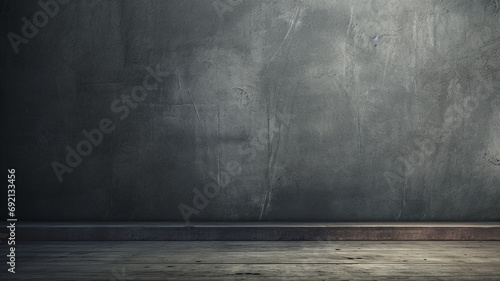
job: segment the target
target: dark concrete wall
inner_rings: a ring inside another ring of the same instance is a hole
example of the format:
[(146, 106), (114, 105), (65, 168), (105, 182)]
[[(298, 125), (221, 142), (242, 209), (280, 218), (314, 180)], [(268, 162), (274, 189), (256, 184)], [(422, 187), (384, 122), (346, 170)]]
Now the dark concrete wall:
[[(7, 168), (16, 168), (18, 220), (95, 220), (246, 221), (477, 220), (498, 220), (500, 216), (500, 23), (496, 1), (137, 1), (86, 0), (48, 5), (46, 13), (36, 1), (2, 1), (1, 114), (1, 161), (4, 174)], [(93, 145), (81, 131), (93, 133)], [(27, 22), (36, 22), (40, 27), (24, 28)], [(87, 156), (71, 155), (78, 149)]]

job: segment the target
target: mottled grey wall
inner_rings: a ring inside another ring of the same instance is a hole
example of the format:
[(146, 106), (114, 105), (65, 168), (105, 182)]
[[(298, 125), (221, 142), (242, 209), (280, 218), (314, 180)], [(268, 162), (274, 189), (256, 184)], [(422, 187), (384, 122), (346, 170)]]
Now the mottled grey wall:
[[(19, 220), (84, 220), (259, 221), (464, 220), (498, 220), (500, 216), (500, 26), (497, 1), (240, 1), (236, 0), (194, 1), (119, 1), (97, 0), (61, 2), (48, 1), (47, 12), (35, 1), (2, 1), (1, 86), (1, 169), (16, 168), (17, 214)], [(94, 130), (94, 137), (93, 146), (81, 130)], [(77, 150), (80, 142), (81, 161), (66, 149)]]

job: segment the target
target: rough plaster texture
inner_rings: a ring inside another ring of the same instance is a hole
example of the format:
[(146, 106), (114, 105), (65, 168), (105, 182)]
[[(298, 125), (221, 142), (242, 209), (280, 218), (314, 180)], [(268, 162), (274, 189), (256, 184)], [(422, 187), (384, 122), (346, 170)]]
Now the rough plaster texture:
[[(26, 43), (20, 44), (16, 55), (8, 38), (9, 31), (21, 35), (22, 17), (29, 19), (42, 8), (34, 1), (2, 1), (1, 126), (1, 168), (16, 168), (19, 220), (156, 220), (183, 221), (179, 205), (191, 210), (190, 221), (246, 221), (481, 220), (500, 219), (500, 24), (497, 1), (178, 1), (123, 1), (91, 0), (59, 4), (60, 10)], [(51, 164), (56, 161), (67, 166), (65, 146), (76, 147), (85, 137), (81, 131), (95, 129), (103, 118), (110, 118), (117, 129), (103, 136), (102, 142), (59, 182)], [(130, 95), (132, 88), (142, 85), (148, 67), (158, 67), (167, 74), (157, 89), (149, 91), (123, 121), (110, 105), (122, 95)], [(212, 195), (206, 200), (192, 189)]]

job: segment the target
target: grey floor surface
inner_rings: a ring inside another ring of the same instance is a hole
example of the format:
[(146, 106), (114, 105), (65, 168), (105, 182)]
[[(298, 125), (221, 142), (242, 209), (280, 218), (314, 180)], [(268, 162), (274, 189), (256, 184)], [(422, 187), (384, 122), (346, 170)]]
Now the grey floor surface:
[(121, 242), (22, 242), (16, 245), (16, 274), (8, 273), (4, 254), (2, 259), (4, 268), (0, 274), (0, 280), (109, 280), (113, 281), (134, 280), (500, 280), (500, 242), (472, 241), (414, 241), (410, 242), (388, 241), (319, 241), (287, 242), (269, 241), (227, 242), (217, 241), (195, 242), (160, 241), (150, 242), (141, 241)]

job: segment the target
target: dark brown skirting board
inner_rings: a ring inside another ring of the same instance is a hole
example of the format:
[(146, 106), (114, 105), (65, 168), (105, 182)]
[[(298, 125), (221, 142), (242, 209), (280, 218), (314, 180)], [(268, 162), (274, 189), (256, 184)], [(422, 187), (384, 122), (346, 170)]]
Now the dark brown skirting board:
[[(425, 223), (409, 223), (405, 222), (397, 223), (329, 223), (202, 223), (193, 224), (169, 223), (40, 223), (16, 222), (16, 241), (101, 241), (105, 240), (124, 241), (264, 241), (295, 241), (314, 240), (341, 241), (368, 240), (377, 241), (454, 240), (456, 241), (491, 240), (500, 241), (500, 222), (447, 223), (443, 222)], [(8, 230), (4, 225), (0, 232), (0, 238), (4, 241)]]

